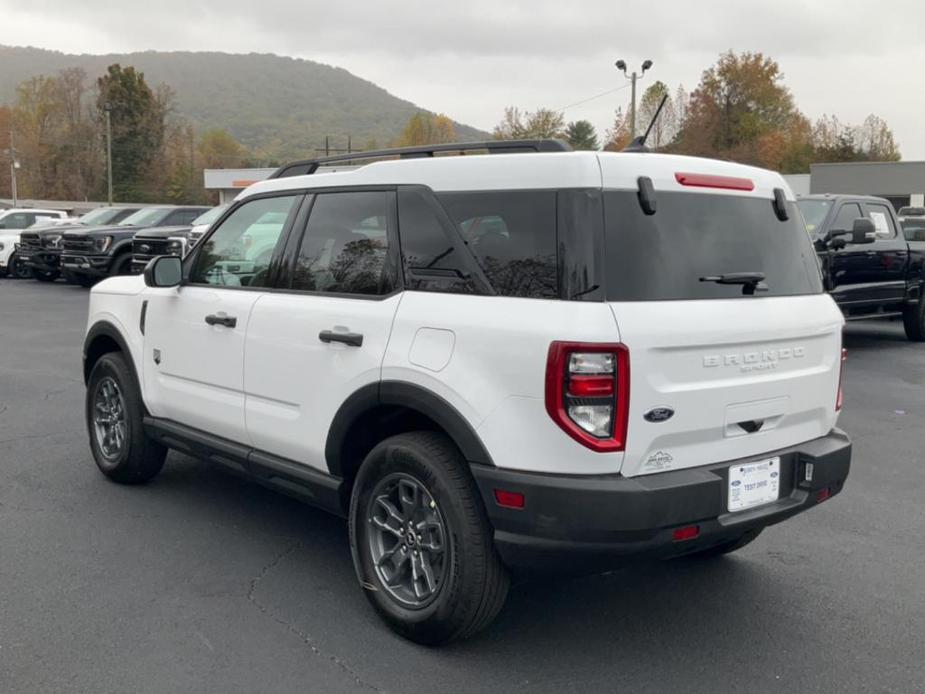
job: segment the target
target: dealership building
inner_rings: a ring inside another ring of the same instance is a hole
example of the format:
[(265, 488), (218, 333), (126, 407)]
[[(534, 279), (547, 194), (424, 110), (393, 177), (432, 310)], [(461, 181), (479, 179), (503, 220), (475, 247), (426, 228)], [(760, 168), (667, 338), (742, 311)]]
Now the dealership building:
[(925, 206), (925, 161), (912, 162), (861, 162), (812, 164), (810, 174), (785, 175), (793, 191), (799, 195), (826, 193), (857, 194), (874, 195), (888, 199), (896, 209), (906, 205)]

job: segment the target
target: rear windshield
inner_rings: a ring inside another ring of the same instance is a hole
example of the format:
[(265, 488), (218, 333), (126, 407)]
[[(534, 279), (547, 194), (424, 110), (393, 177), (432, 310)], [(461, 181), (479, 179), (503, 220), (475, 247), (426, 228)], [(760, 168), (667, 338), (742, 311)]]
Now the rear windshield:
[(793, 203), (788, 203), (789, 219), (782, 222), (777, 218), (771, 200), (743, 196), (672, 192), (657, 192), (657, 213), (648, 217), (641, 209), (636, 191), (604, 191), (607, 298), (613, 301), (636, 301), (747, 298), (744, 285), (719, 283), (700, 279), (735, 273), (763, 273), (767, 290), (755, 292), (754, 297), (803, 295), (823, 292), (821, 278), (815, 253), (801, 216)]

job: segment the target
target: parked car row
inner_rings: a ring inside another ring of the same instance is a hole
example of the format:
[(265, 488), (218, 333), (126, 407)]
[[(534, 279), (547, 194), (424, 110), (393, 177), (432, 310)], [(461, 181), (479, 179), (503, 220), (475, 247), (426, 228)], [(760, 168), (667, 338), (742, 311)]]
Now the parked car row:
[[(17, 227), (5, 235), (0, 225), (0, 271), (18, 278), (33, 278), (47, 283), (63, 277), (70, 282), (89, 287), (102, 278), (141, 272), (150, 259), (162, 254), (184, 256), (222, 208), (195, 206), (158, 205), (141, 207), (106, 207), (96, 209), (78, 219), (68, 221), (63, 213), (50, 224), (51, 217), (41, 216), (35, 210), (15, 210)], [(21, 226), (29, 221), (23, 213), (33, 214), (30, 225)]]

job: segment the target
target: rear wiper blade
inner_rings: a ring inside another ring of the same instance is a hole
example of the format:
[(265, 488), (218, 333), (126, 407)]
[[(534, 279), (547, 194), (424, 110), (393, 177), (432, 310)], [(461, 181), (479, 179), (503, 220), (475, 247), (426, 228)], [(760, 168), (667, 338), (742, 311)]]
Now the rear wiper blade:
[(751, 295), (758, 291), (767, 291), (769, 286), (764, 282), (766, 275), (761, 272), (739, 272), (737, 273), (726, 273), (718, 275), (706, 276), (699, 278), (701, 282), (713, 282), (726, 285), (743, 285), (743, 294)]

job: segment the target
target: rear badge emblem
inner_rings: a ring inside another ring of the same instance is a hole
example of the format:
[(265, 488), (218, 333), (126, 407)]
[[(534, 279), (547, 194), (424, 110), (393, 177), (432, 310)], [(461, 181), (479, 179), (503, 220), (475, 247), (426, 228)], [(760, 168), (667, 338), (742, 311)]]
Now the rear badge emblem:
[(650, 410), (643, 415), (645, 420), (654, 423), (663, 422), (671, 418), (674, 414), (674, 410), (668, 407), (657, 407)]

